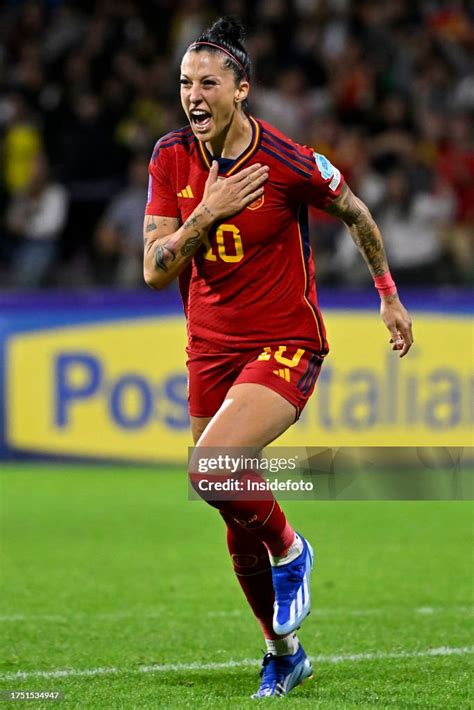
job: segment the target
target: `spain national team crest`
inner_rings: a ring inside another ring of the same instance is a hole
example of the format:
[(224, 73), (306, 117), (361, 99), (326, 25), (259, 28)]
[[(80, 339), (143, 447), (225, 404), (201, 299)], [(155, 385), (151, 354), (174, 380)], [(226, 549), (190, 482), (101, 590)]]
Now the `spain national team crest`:
[(246, 207), (251, 210), (256, 210), (263, 206), (264, 202), (264, 194), (262, 194), (262, 195)]

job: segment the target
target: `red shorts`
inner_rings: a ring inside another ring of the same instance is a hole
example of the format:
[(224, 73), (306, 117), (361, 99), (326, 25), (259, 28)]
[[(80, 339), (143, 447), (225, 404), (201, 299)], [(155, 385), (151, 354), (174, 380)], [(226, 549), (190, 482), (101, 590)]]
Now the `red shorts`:
[(250, 351), (235, 353), (206, 353), (187, 350), (188, 356), (187, 364), (189, 376), (188, 398), (190, 415), (196, 417), (211, 417), (219, 410), (231, 386), (242, 383), (254, 383), (266, 386), (279, 394), (296, 408), (297, 419), (312, 393), (322, 365), (323, 357), (320, 353), (304, 349), (293, 342), (285, 345), (269, 346)]

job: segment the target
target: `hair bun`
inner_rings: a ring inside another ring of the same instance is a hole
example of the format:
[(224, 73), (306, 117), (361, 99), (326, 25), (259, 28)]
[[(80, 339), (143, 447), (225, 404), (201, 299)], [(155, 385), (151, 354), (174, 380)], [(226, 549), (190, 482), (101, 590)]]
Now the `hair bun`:
[(212, 36), (217, 41), (219, 41), (234, 45), (242, 43), (245, 37), (245, 29), (241, 22), (237, 19), (232, 17), (226, 16), (218, 19), (212, 26), (209, 31), (209, 36)]
[(211, 27), (203, 32), (196, 41), (189, 49), (199, 51), (199, 45), (211, 44), (217, 46), (211, 47), (201, 47), (212, 52), (222, 50), (229, 55), (224, 62), (225, 66), (233, 70), (237, 81), (250, 81), (251, 69), (251, 62), (248, 54), (242, 42), (245, 36), (245, 31), (244, 27), (238, 19), (231, 16), (225, 16), (219, 18)]

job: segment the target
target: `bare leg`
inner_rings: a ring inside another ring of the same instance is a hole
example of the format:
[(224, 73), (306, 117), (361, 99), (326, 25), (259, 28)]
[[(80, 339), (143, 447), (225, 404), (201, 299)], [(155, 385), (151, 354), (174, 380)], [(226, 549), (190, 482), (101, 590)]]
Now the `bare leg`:
[(195, 445), (205, 430), (212, 417), (195, 417), (191, 416), (191, 428), (193, 439)]
[(251, 383), (243, 383), (235, 386), (230, 389), (223, 404), (205, 428), (198, 441), (198, 446), (213, 447), (255, 447), (260, 449), (267, 445), (280, 436), (295, 420), (296, 413), (294, 407), (280, 395), (272, 390), (262, 385)]

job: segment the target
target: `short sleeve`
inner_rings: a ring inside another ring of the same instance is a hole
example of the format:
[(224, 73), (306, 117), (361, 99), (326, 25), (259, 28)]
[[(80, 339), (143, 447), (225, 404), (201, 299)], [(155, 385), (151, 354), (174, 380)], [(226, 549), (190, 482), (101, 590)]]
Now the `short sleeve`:
[(293, 197), (299, 201), (320, 209), (324, 209), (340, 195), (343, 186), (345, 182), (344, 178), (339, 169), (332, 164), (324, 155), (317, 153), (306, 147), (300, 147), (302, 153), (306, 158), (310, 157), (314, 165), (311, 177), (299, 178), (294, 185), (292, 191)]
[(148, 193), (145, 214), (150, 214), (170, 217), (179, 218), (179, 212), (176, 192), (173, 188), (170, 177), (171, 172), (166, 165), (166, 151), (162, 150), (160, 151), (155, 148), (155, 150), (149, 165), (149, 172)]

